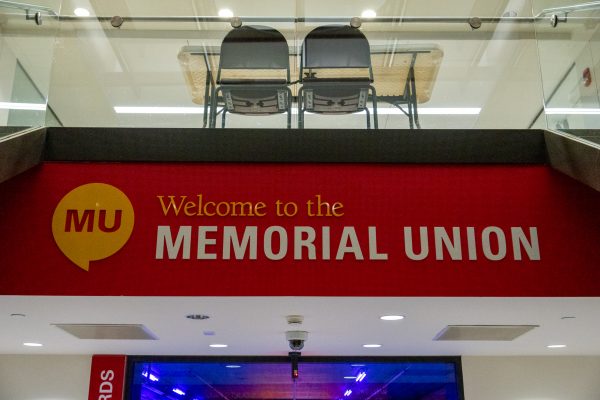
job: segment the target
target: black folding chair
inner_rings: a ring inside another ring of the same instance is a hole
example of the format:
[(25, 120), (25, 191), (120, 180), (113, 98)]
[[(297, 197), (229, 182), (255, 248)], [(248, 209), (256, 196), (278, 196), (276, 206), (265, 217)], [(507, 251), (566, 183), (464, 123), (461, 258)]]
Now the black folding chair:
[(227, 113), (257, 116), (287, 113), (287, 127), (291, 128), (291, 109), (292, 95), (289, 87), (290, 81), (289, 51), (287, 42), (282, 34), (273, 28), (262, 26), (244, 26), (234, 29), (227, 34), (221, 45), (219, 65), (214, 89), (212, 95), (210, 126), (215, 127), (218, 114), (222, 115), (221, 127), (225, 127)]
[(344, 26), (333, 25), (319, 27), (311, 31), (303, 40), (300, 70), (300, 80), (302, 86), (298, 93), (299, 115), (299, 128), (304, 128), (304, 112), (323, 114), (350, 114), (365, 111), (367, 118), (367, 129), (371, 127), (369, 110), (367, 106), (369, 95), (373, 106), (373, 120), (375, 129), (378, 129), (377, 108), (377, 98), (375, 89), (372, 85), (373, 79), (369, 42), (362, 32), (350, 26)]

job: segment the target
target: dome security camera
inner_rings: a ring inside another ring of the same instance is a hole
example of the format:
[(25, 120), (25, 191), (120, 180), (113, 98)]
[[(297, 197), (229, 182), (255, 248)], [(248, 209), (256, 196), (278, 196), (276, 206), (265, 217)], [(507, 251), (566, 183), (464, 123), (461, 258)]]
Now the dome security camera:
[(298, 351), (302, 350), (304, 346), (304, 342), (308, 339), (308, 331), (286, 331), (286, 340), (288, 341), (290, 349), (294, 351)]

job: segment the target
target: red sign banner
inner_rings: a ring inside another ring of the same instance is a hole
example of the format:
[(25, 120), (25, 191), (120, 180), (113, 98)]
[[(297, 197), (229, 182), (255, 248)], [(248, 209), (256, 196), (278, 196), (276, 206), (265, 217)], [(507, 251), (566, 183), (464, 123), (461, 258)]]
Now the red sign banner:
[(600, 296), (600, 245), (600, 215), (597, 211), (600, 194), (545, 166), (316, 164), (155, 164), (133, 163), (48, 163), (0, 185), (0, 252), (2, 259), (0, 294), (35, 295), (298, 296)]
[(126, 356), (122, 355), (93, 355), (92, 360), (88, 400), (123, 400), (123, 396), (126, 362)]

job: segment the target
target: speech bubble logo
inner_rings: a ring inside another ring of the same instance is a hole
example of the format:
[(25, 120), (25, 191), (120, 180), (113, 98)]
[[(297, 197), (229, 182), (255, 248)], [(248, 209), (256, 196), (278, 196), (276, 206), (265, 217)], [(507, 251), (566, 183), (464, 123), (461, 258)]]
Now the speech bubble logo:
[(88, 272), (90, 261), (100, 260), (111, 256), (121, 249), (128, 240), (132, 232), (134, 224), (134, 212), (132, 204), (124, 193), (115, 187), (104, 183), (90, 183), (75, 188), (64, 196), (56, 207), (52, 220), (52, 231), (56, 243), (65, 256), (82, 269)]

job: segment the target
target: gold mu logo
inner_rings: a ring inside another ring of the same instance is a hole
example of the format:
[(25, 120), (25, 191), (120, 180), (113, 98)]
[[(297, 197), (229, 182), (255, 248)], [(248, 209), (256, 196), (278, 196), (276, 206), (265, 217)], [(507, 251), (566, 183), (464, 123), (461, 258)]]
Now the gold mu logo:
[(125, 245), (131, 235), (134, 224), (134, 212), (132, 204), (126, 195), (114, 186), (103, 183), (90, 183), (78, 187), (72, 190), (63, 197), (55, 209), (52, 221), (52, 230), (55, 241), (60, 249), (71, 261), (84, 270), (89, 270), (90, 261), (100, 260), (113, 255)]

